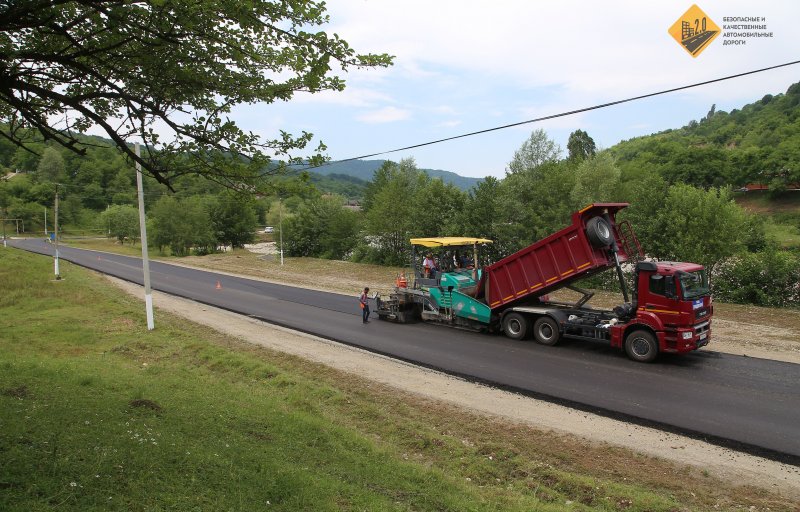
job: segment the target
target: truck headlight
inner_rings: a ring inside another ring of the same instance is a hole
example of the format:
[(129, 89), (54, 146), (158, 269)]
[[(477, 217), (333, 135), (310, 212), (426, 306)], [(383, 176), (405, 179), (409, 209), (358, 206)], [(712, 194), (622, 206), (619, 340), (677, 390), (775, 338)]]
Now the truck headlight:
[(692, 332), (684, 332), (682, 333), (682, 337), (684, 340), (688, 340), (692, 338), (693, 334)]

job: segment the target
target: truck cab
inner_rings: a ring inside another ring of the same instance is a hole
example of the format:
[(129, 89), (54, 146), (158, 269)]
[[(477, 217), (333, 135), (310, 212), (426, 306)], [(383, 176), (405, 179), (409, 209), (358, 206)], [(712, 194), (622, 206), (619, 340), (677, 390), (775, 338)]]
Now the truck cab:
[[(709, 340), (711, 319), (713, 308), (707, 273), (704, 267), (693, 263), (675, 262), (654, 262), (644, 261), (636, 264), (635, 317), (634, 322), (650, 328), (657, 337), (659, 352), (683, 353), (695, 350), (707, 344)], [(640, 355), (644, 355), (647, 347), (638, 347)]]

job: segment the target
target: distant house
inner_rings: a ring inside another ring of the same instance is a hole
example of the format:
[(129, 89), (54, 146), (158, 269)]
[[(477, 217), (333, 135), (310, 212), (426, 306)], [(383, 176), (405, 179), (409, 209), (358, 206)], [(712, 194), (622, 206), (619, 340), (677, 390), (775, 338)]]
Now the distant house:
[(346, 204), (345, 203), (344, 208), (354, 211), (361, 211), (362, 209), (361, 205), (360, 205), (359, 201), (355, 200), (348, 200)]

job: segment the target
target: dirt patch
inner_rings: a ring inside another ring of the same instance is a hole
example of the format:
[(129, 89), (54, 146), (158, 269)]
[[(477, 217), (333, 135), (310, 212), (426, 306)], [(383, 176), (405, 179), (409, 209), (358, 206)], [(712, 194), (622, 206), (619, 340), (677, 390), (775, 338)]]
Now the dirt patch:
[(29, 398), (30, 394), (28, 387), (25, 384), (20, 386), (6, 389), (2, 391), (2, 395), (14, 398), (21, 399)]
[[(154, 303), (157, 307), (250, 343), (301, 357), (418, 396), (421, 400), (448, 404), (504, 420), (558, 433), (560, 442), (567, 436), (577, 436), (577, 444), (588, 442), (598, 445), (618, 446), (694, 468), (695, 472), (720, 478), (732, 484), (756, 486), (800, 500), (800, 472), (797, 468), (680, 436), (602, 417), (480, 385), (316, 337), (299, 333), (195, 302), (155, 292)], [(141, 296), (141, 287), (109, 277), (119, 286), (133, 295)]]
[(129, 405), (134, 408), (148, 409), (157, 412), (161, 412), (162, 408), (159, 404), (153, 401), (146, 399), (134, 399), (129, 402)]

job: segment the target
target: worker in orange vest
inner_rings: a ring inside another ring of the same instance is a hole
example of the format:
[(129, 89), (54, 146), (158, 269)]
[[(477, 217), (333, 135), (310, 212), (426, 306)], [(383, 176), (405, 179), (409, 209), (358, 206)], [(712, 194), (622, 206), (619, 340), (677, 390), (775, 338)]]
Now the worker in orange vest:
[(368, 323), (369, 321), (368, 319), (370, 314), (370, 310), (368, 302), (368, 296), (369, 288), (365, 286), (364, 290), (360, 296), (359, 300), (362, 311), (362, 323)]

